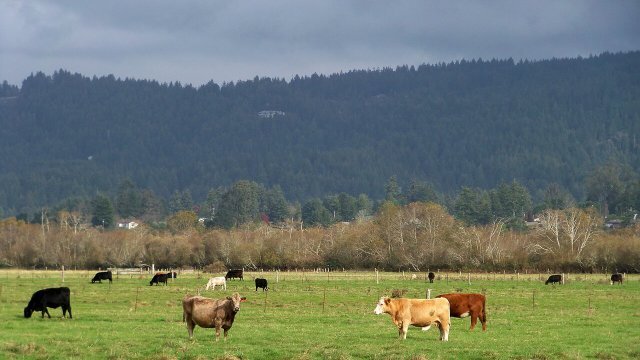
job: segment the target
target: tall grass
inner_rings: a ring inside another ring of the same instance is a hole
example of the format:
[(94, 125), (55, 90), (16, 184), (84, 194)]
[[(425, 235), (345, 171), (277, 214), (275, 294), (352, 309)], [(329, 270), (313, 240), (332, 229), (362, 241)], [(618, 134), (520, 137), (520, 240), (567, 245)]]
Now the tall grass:
[[(208, 275), (182, 274), (166, 286), (149, 286), (150, 276), (121, 276), (112, 283), (90, 284), (93, 272), (80, 271), (66, 272), (64, 284), (59, 272), (31, 271), (0, 271), (0, 358), (13, 359), (449, 359), (588, 359), (640, 358), (640, 276), (627, 276), (624, 285), (609, 286), (606, 275), (570, 275), (565, 285), (544, 285), (539, 274), (441, 274), (435, 284), (426, 283), (421, 273), (416, 280), (398, 273), (380, 273), (377, 281), (374, 272), (299, 273), (279, 273), (277, 284), (275, 273), (256, 274), (268, 279), (270, 292), (256, 291), (248, 273), (245, 281), (229, 280), (226, 291), (203, 291)], [(479, 327), (469, 332), (469, 319), (453, 319), (449, 342), (439, 342), (437, 329), (426, 332), (411, 327), (406, 340), (400, 340), (388, 315), (374, 316), (373, 309), (379, 297), (390, 294), (393, 289), (407, 289), (406, 297), (424, 298), (427, 288), (432, 288), (432, 295), (457, 291), (486, 293), (488, 309), (488, 330), (483, 333)], [(196, 328), (193, 340), (189, 340), (182, 318), (181, 298), (186, 294), (197, 294), (215, 298), (231, 295), (234, 291), (247, 296), (226, 341), (215, 342), (212, 329)], [(50, 309), (51, 320), (36, 313), (29, 319), (23, 318), (22, 311), (34, 291), (44, 287), (69, 286), (74, 319), (62, 319), (61, 309)]]

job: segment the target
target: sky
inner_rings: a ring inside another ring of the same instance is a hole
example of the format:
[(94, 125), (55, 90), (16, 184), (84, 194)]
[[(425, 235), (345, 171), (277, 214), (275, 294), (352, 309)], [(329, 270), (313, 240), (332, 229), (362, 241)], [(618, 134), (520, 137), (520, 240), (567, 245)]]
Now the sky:
[(111, 75), (120, 78), (150, 79), (162, 82), (177, 82), (197, 86), (213, 81), (219, 84), (262, 77), (290, 79), (297, 75), (330, 74), (355, 70), (449, 62), (464, 59), (526, 59), (533, 60), (596, 55), (606, 51), (613, 52), (640, 50), (640, 0), (484, 0), (480, 1), (376, 0), (222, 0), (200, 1), (178, 0), (81, 0), (0, 0), (0, 79), (19, 86), (26, 77), (39, 71), (49, 75), (61, 69), (91, 77)]

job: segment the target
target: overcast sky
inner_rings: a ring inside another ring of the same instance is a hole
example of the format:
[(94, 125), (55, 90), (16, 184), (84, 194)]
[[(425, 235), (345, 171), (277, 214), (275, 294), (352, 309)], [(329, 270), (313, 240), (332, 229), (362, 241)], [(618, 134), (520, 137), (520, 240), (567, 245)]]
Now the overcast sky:
[(290, 79), (295, 75), (328, 74), (351, 70), (437, 63), (463, 59), (491, 58), (536, 59), (595, 55), (605, 51), (611, 52), (640, 50), (640, 1), (636, 0), (464, 1), (389, 0), (379, 1), (326, 0), (202, 1), (172, 0), (126, 1), (0, 0), (0, 79), (18, 85), (30, 74), (39, 71), (51, 74), (60, 68), (88, 76), (112, 74), (121, 78), (153, 79), (163, 82), (177, 81), (198, 86), (211, 80), (217, 83), (251, 79), (257, 76)]

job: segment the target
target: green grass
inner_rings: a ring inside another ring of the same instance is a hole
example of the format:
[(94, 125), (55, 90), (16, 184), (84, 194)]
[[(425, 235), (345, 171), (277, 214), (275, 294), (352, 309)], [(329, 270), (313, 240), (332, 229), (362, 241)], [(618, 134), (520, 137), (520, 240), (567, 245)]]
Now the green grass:
[[(564, 286), (545, 286), (538, 276), (473, 275), (469, 286), (467, 275), (455, 273), (430, 285), (422, 280), (409, 280), (396, 273), (383, 273), (377, 285), (374, 273), (353, 272), (324, 274), (280, 273), (278, 284), (274, 273), (263, 274), (270, 282), (270, 292), (255, 291), (252, 280), (229, 281), (227, 291), (203, 292), (204, 297), (223, 297), (237, 291), (248, 299), (242, 306), (226, 341), (215, 342), (213, 329), (196, 328), (193, 340), (189, 340), (182, 319), (181, 299), (186, 293), (194, 294), (206, 284), (206, 276), (182, 275), (166, 287), (148, 286), (149, 276), (122, 276), (111, 284), (90, 284), (91, 272), (66, 272), (64, 285), (59, 272), (29, 271), (0, 271), (0, 359), (514, 359), (640, 359), (640, 276), (628, 276), (624, 285), (609, 286), (604, 275), (572, 275)], [(407, 289), (406, 297), (424, 297), (427, 286), (432, 289), (432, 296), (447, 292), (485, 292), (488, 300), (488, 331), (482, 332), (479, 325), (473, 332), (468, 331), (469, 319), (453, 319), (448, 343), (439, 342), (437, 328), (424, 332), (417, 328), (410, 328), (406, 340), (400, 341), (388, 315), (375, 316), (372, 312), (379, 297), (390, 294), (392, 289)], [(34, 290), (63, 285), (71, 288), (73, 319), (62, 319), (60, 309), (49, 309), (53, 319), (41, 319), (38, 312), (29, 319), (23, 318), (22, 311)]]

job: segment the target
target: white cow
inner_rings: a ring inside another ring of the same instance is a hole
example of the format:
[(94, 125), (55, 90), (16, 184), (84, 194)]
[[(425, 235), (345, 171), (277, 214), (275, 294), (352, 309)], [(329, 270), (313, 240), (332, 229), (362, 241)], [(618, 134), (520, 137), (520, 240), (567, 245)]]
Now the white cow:
[(209, 290), (210, 288), (215, 291), (215, 286), (218, 285), (222, 286), (225, 291), (226, 289), (226, 280), (224, 276), (220, 277), (216, 277), (210, 278), (208, 282), (205, 290)]

